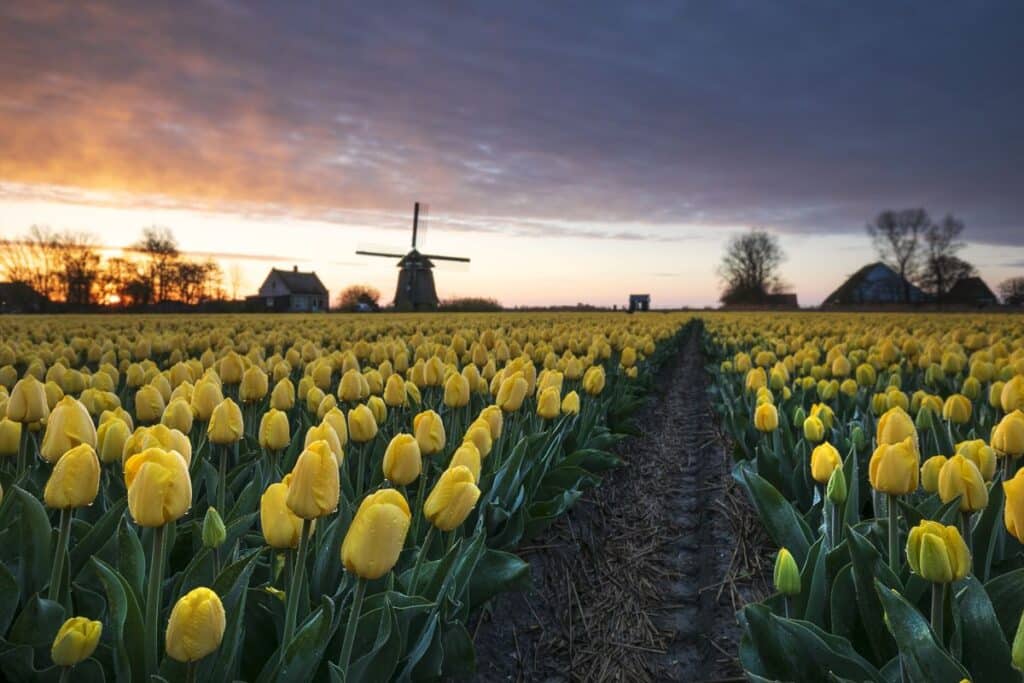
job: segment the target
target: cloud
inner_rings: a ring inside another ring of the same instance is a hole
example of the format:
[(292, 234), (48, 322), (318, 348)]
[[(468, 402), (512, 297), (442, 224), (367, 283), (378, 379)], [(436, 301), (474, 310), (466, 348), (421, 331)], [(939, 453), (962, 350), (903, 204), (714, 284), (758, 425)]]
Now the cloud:
[[(794, 233), (857, 232), (881, 208), (923, 205), (938, 215), (950, 210), (967, 221), (972, 240), (1024, 244), (1023, 155), (1024, 94), (1017, 83), (1016, 40), (1024, 9), (1018, 3), (813, 5), (789, 10), (768, 4), (567, 3), (556, 13), (534, 2), (477, 5), (194, 2), (176, 5), (38, 1), (0, 6), (0, 195), (17, 187), (70, 200), (129, 194), (135, 201), (258, 217), (287, 216), (343, 223), (359, 220), (384, 229), (408, 229), (408, 206), (425, 198), (439, 210), (433, 221), (447, 230), (593, 239), (677, 241), (670, 228), (683, 224), (722, 227), (757, 225)], [(666, 226), (664, 230), (597, 228), (627, 222)]]

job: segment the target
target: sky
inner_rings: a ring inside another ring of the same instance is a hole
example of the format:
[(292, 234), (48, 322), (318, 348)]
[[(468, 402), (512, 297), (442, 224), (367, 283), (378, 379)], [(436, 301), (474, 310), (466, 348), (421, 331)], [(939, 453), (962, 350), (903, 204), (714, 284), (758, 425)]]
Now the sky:
[(35, 224), (91, 233), (110, 250), (134, 243), (144, 226), (168, 226), (185, 251), (241, 273), (241, 294), (254, 292), (270, 267), (314, 269), (333, 293), (352, 283), (370, 283), (392, 298), (397, 271), (393, 261), (355, 255), (359, 247), (402, 251), (409, 244), (413, 201), (430, 206), (421, 247), (427, 252), (471, 257), (469, 266), (442, 265), (434, 272), (440, 296), (491, 296), (506, 304), (625, 303), (629, 292), (650, 292), (654, 307), (713, 305), (722, 287), (715, 270), (728, 237), (757, 226), (777, 234), (787, 257), (781, 272), (805, 306), (817, 303), (875, 254), (864, 227), (881, 209), (923, 206), (936, 218), (951, 212), (967, 223), (965, 252), (991, 286), (1024, 270), (1024, 94), (1019, 34), (1024, 8), (1020, 2), (595, 2), (279, 2), (73, 3), (14, 0), (0, 4), (0, 237), (15, 237)]

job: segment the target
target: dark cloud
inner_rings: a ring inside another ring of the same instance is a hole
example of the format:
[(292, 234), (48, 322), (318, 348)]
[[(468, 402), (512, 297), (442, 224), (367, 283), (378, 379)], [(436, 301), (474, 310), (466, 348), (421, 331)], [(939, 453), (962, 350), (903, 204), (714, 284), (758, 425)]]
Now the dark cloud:
[[(284, 215), (407, 230), (410, 202), (425, 198), (440, 209), (433, 224), (454, 230), (617, 239), (676, 240), (672, 225), (760, 225), (793, 232), (857, 232), (879, 208), (918, 205), (964, 217), (973, 240), (1024, 245), (1024, 140), (1019, 38), (1024, 6), (1017, 2), (935, 3), (590, 3), (250, 3), (223, 1), (185, 4), (5, 3), (0, 9), (0, 174), (5, 192), (19, 186), (125, 191), (162, 203), (205, 209), (230, 209), (255, 217)], [(641, 230), (581, 226), (629, 222), (666, 227)]]

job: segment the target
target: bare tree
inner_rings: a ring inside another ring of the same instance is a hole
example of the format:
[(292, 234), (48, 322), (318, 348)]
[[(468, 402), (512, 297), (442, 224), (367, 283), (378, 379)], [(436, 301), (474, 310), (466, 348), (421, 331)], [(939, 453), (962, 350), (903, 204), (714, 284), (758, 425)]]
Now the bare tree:
[(929, 228), (931, 221), (926, 211), (919, 208), (895, 211), (887, 210), (880, 213), (873, 222), (867, 225), (867, 232), (872, 238), (881, 259), (899, 273), (903, 281), (903, 303), (910, 303), (911, 281), (915, 277), (919, 268), (921, 237)]
[(238, 300), (239, 296), (239, 292), (241, 288), (243, 279), (243, 274), (241, 265), (236, 261), (231, 264), (228, 273), (232, 300)]
[(335, 303), (336, 308), (342, 310), (356, 310), (359, 305), (362, 304), (373, 308), (377, 306), (381, 295), (377, 289), (369, 285), (359, 284), (348, 286), (338, 294)]
[(62, 296), (59, 273), (60, 269), (60, 257), (57, 236), (46, 226), (33, 225), (26, 234), (20, 237), (6, 238), (0, 241), (0, 266), (7, 280), (27, 284), (40, 294), (52, 300), (56, 300)]
[(930, 223), (924, 233), (924, 247), (922, 265), (919, 275), (918, 284), (925, 291), (933, 295), (938, 302), (942, 303), (953, 286), (962, 278), (975, 276), (977, 272), (974, 266), (958, 257), (957, 254), (966, 244), (959, 239), (964, 229), (964, 223), (948, 213), (943, 220), (937, 223)]
[(1005, 304), (1017, 306), (1024, 305), (1024, 277), (1018, 276), (1003, 280), (998, 286), (999, 293)]
[(785, 258), (777, 237), (764, 231), (754, 229), (749, 232), (730, 239), (718, 271), (726, 287), (720, 299), (724, 303), (759, 303), (764, 301), (769, 294), (780, 291), (783, 286), (778, 271)]
[(176, 240), (170, 230), (164, 227), (153, 226), (144, 229), (142, 238), (133, 248), (148, 258), (147, 278), (149, 282), (149, 288), (153, 293), (153, 299), (157, 302), (165, 300), (169, 290), (174, 286), (171, 281), (173, 265), (179, 258), (180, 254)]
[(96, 249), (95, 237), (87, 233), (74, 233), (68, 232), (57, 236), (55, 240), (60, 264), (58, 276), (63, 292), (63, 298), (68, 304), (82, 306), (94, 303), (98, 292), (97, 286), (100, 275), (100, 256)]

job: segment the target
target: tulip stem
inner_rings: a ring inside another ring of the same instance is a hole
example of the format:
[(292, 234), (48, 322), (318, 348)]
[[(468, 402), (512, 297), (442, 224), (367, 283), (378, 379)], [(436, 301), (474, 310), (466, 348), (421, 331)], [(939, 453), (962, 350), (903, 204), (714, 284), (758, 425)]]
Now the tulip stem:
[(895, 575), (899, 575), (900, 564), (899, 549), (898, 512), (897, 496), (893, 495), (888, 495), (888, 527), (889, 566)]
[(960, 515), (961, 534), (967, 547), (969, 553), (973, 556), (973, 546), (971, 532), (971, 511), (963, 511)]
[(367, 582), (364, 578), (358, 577), (356, 583), (353, 601), (347, 624), (341, 653), (339, 659), (339, 666), (346, 675), (347, 679), (348, 668), (363, 601), (365, 595)]
[(61, 667), (61, 672), (59, 680), (59, 683), (70, 683), (70, 677), (72, 667), (68, 666), (63, 666), (65, 667)]
[(227, 449), (223, 446), (215, 446), (216, 450), (219, 451), (218, 474), (218, 483), (216, 505), (218, 511), (225, 510), (226, 492), (227, 464)]
[(423, 561), (424, 557), (427, 553), (435, 530), (435, 528), (432, 524), (428, 529), (422, 545), (416, 559), (408, 587), (410, 591), (415, 591), (418, 577)]
[(422, 516), (422, 505), (428, 473), (431, 461), (429, 458), (424, 458), (422, 464), (422, 468), (420, 473), (415, 505), (413, 512), (414, 516), (413, 525), (413, 538), (417, 537), (420, 524), (420, 520)]
[(195, 683), (196, 678), (196, 674), (198, 663), (197, 661), (191, 661), (187, 664), (186, 677), (186, 683)]
[(23, 475), (27, 467), (29, 444), (30, 436), (28, 423), (22, 423), (19, 438), (18, 461), (17, 459), (18, 467), (17, 475), (19, 480)]
[(64, 562), (69, 542), (71, 521), (71, 509), (63, 508), (60, 512), (58, 537), (51, 574), (48, 596), (49, 600), (55, 601), (59, 600)]
[(281, 650), (281, 656), (283, 660), (285, 651), (292, 639), (295, 631), (305, 566), (305, 561), (308, 548), (311, 521), (304, 518), (298, 546), (297, 558), (293, 570), (289, 587), (286, 595), (287, 607)]
[(944, 630), (944, 601), (946, 584), (942, 583), (933, 583), (932, 588), (931, 611), (931, 626), (941, 646), (944, 641), (943, 628)]
[(161, 595), (166, 538), (166, 526), (153, 527), (151, 565), (148, 581), (146, 602), (145, 625), (146, 648), (145, 652), (146, 668), (150, 675), (155, 675), (158, 670), (158, 636)]
[(354, 477), (355, 483), (355, 491), (357, 500), (362, 497), (363, 490), (365, 450), (366, 444), (364, 443), (360, 443), (357, 448), (356, 468)]

